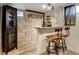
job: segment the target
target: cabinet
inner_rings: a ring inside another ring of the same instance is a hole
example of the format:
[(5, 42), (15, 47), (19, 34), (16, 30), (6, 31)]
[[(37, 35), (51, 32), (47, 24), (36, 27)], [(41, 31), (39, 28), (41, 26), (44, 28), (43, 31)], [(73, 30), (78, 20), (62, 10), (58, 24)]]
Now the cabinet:
[(7, 5), (4, 5), (2, 8), (2, 12), (3, 10), (2, 15), (2, 51), (6, 53), (7, 55), (8, 51), (9, 51), (15, 48), (17, 48), (17, 9)]

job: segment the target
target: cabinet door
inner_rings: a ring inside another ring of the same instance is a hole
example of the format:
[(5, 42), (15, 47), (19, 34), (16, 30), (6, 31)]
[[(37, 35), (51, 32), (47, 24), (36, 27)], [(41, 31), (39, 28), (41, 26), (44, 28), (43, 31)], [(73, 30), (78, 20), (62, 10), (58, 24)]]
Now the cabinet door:
[(7, 15), (8, 15), (7, 19), (7, 23), (8, 27), (7, 25), (8, 33), (8, 50), (9, 50), (15, 47), (16, 45), (16, 40), (17, 42), (16, 35), (16, 31), (17, 33), (16, 27), (17, 29), (16, 24), (17, 26), (16, 19), (16, 9), (12, 8), (7, 8)]

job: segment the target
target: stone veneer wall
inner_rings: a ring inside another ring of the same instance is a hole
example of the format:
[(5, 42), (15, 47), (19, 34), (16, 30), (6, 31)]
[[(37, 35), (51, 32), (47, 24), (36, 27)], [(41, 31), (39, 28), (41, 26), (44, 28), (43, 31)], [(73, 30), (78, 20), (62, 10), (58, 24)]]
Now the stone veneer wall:
[(33, 45), (29, 39), (29, 38), (26, 37), (29, 36), (25, 33), (27, 33), (27, 28), (26, 23), (27, 23), (24, 18), (26, 17), (17, 17), (17, 26), (18, 34), (17, 32), (18, 40), (18, 49), (20, 49), (28, 51), (31, 49), (32, 49)]
[(28, 12), (26, 11), (24, 11), (24, 17), (18, 17), (17, 19), (17, 23), (18, 27), (17, 25), (18, 33), (18, 48), (20, 49), (24, 48), (24, 50), (29, 50), (27, 51), (32, 50), (36, 48), (36, 44), (37, 40), (36, 37), (37, 33), (36, 32), (36, 28), (37, 26), (41, 26), (42, 24), (43, 19), (32, 18), (28, 18), (27, 15)]

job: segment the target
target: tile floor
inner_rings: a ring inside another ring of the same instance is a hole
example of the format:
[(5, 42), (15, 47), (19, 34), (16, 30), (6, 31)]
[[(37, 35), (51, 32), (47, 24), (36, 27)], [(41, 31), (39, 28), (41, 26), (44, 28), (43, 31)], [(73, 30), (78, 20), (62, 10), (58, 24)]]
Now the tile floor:
[[(37, 55), (34, 51), (30, 51), (28, 52), (24, 52), (19, 55)], [(69, 50), (64, 52), (66, 53), (64, 55), (79, 55), (79, 54), (76, 53)], [(39, 55), (47, 55), (47, 52), (46, 52), (42, 54)], [(58, 53), (60, 54), (58, 55), (63, 55), (62, 51)], [(52, 53), (51, 53), (50, 55), (57, 55)]]
[[(8, 55), (47, 55), (47, 52), (40, 54), (36, 54), (35, 52), (37, 51), (35, 49), (29, 50), (25, 50), (25, 49), (21, 51), (22, 50), (16, 50), (16, 49), (8, 53)], [(64, 55), (79, 55), (79, 54), (76, 53), (72, 51), (68, 50), (64, 52), (66, 53)], [(63, 54), (62, 50), (60, 50), (59, 55), (63, 55)], [(50, 53), (50, 55), (57, 55), (54, 53)], [(2, 55), (6, 55), (4, 52)]]

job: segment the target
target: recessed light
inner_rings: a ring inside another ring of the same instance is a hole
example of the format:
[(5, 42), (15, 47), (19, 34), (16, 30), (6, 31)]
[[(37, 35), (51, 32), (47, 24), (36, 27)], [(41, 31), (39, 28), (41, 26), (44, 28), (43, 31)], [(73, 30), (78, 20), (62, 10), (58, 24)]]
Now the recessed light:
[(45, 7), (46, 9), (46, 5), (42, 5), (43, 10)]

